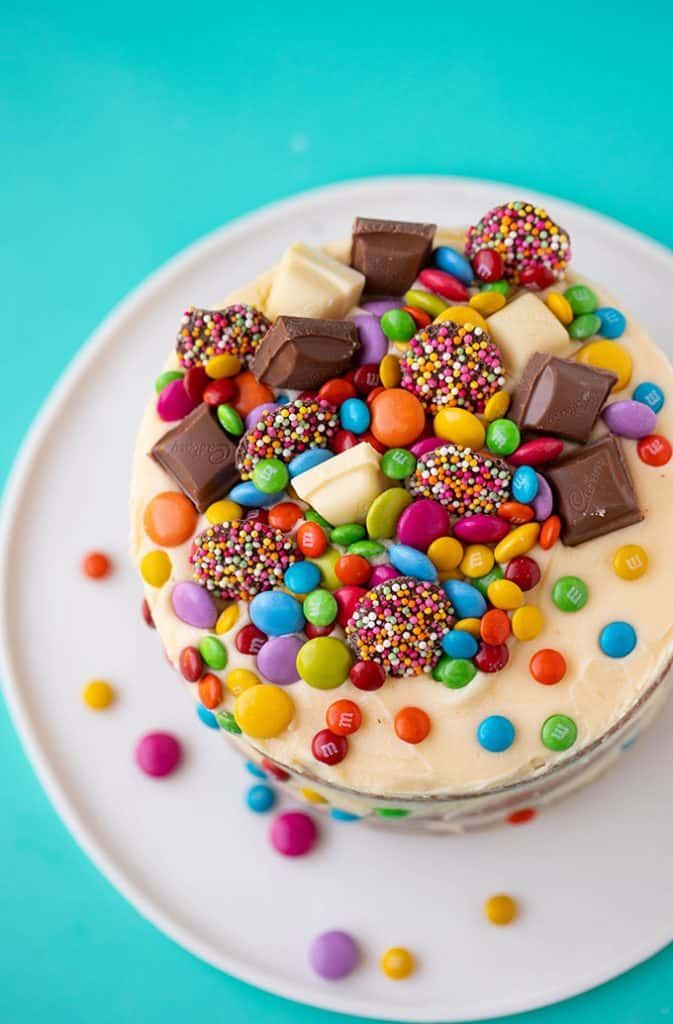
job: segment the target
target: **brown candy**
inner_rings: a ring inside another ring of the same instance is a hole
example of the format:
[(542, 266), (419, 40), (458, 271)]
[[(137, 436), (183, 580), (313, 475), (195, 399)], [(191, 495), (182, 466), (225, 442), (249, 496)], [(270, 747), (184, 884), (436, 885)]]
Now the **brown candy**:
[(257, 351), (252, 370), (257, 380), (273, 387), (301, 390), (315, 390), (330, 379), (341, 375), (349, 369), (359, 348), (359, 339), (355, 325), (349, 321), (280, 316), (266, 335)]
[(352, 238), (351, 265), (366, 276), (365, 291), (374, 294), (399, 296), (408, 290), (429, 258), (436, 229), (434, 224), (371, 219), (358, 217), (354, 222)]
[(563, 529), (562, 539), (567, 546), (575, 546), (643, 520), (620, 444), (612, 434), (567, 454), (550, 466), (541, 469), (553, 488)]
[(223, 497), (240, 478), (235, 463), (236, 446), (223, 431), (209, 406), (202, 404), (195, 409), (178, 424), (159, 439), (151, 450), (151, 456), (175, 481), (200, 512), (204, 512), (209, 505)]
[(509, 415), (522, 429), (557, 436), (584, 444), (588, 439), (603, 405), (617, 377), (611, 372), (547, 354), (536, 353), (528, 361), (514, 395)]

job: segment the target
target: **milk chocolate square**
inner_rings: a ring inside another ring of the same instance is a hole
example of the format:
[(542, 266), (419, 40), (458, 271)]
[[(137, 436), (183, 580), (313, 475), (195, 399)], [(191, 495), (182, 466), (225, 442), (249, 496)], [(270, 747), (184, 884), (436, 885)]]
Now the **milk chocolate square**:
[(509, 415), (522, 429), (557, 436), (582, 443), (588, 440), (602, 407), (617, 378), (614, 373), (551, 355), (538, 352), (529, 359), (514, 395)]
[(429, 257), (436, 229), (434, 224), (371, 219), (358, 217), (354, 223), (352, 237), (351, 265), (366, 276), (365, 291), (371, 294), (400, 296), (409, 289)]
[(620, 444), (613, 435), (608, 435), (582, 448), (578, 448), (551, 465), (540, 469), (553, 487), (562, 524), (562, 539), (567, 546), (576, 546), (587, 541), (641, 521), (643, 517), (639, 509), (637, 499)]
[(151, 456), (175, 481), (200, 512), (204, 511), (209, 505), (225, 496), (240, 478), (235, 463), (236, 446), (220, 426), (214, 413), (208, 405), (201, 404), (179, 423), (160, 438), (151, 451)]
[(253, 366), (253, 373), (256, 379), (273, 387), (303, 390), (316, 390), (327, 381), (346, 372), (351, 366), (360, 344), (356, 326), (349, 321), (286, 316), (280, 316), (265, 336), (256, 354)]

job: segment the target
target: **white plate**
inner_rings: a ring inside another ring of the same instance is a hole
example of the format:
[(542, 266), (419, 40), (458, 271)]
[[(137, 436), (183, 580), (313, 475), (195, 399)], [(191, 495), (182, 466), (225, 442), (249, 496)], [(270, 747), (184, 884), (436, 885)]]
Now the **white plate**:
[[(127, 490), (133, 435), (151, 385), (171, 346), (180, 312), (190, 302), (208, 306), (276, 261), (284, 246), (300, 238), (313, 243), (346, 235), (353, 215), (393, 216), (456, 225), (472, 222), (493, 203), (523, 194), (520, 188), (454, 179), (393, 177), (332, 187), (279, 203), (216, 233), (188, 250), (145, 283), (102, 325), (56, 388), (24, 446), (8, 491), (3, 533), (3, 637), (5, 690), (18, 728), (46, 790), (75, 837), (113, 884), (152, 922), (196, 955), (256, 985), (309, 1004), (372, 1017), (453, 1021), (524, 1011), (572, 995), (612, 977), (657, 951), (673, 938), (673, 815), (673, 705), (608, 776), (526, 827), (496, 829), (463, 837), (400, 836), (351, 824), (326, 823), (318, 853), (296, 863), (274, 855), (265, 838), (269, 820), (244, 809), (245, 770), (218, 735), (199, 724), (182, 685), (164, 663), (155, 635), (139, 620), (139, 582), (126, 562)], [(574, 238), (576, 265), (614, 289), (664, 346), (670, 345), (670, 295), (673, 260), (666, 250), (613, 222), (555, 199), (546, 203)], [(362, 967), (343, 983), (324, 983), (311, 974), (305, 958), (313, 934), (332, 926), (351, 930), (366, 951)], [(185, 767), (170, 780), (156, 782), (139, 775), (131, 756), (137, 736), (153, 727), (175, 730), (186, 744)], [(376, 964), (380, 951), (396, 943), (415, 950), (422, 966), (411, 980), (397, 985), (382, 977)], [(482, 921), (481, 901), (495, 891), (509, 891), (522, 902), (522, 919), (510, 929), (495, 929)], [(97, 716), (81, 706), (79, 688), (92, 675), (112, 680), (121, 696), (115, 709)], [(114, 553), (117, 569), (108, 582), (90, 583), (78, 574), (82, 553), (95, 546)]]

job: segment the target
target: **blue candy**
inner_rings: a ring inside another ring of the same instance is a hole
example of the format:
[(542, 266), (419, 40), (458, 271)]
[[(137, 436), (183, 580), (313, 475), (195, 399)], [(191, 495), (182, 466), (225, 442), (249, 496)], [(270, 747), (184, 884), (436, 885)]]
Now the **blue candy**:
[(631, 653), (637, 644), (637, 635), (635, 630), (629, 623), (622, 621), (615, 621), (602, 628), (599, 637), (599, 645), (604, 654), (612, 658), (622, 658)]
[(539, 481), (536, 471), (530, 466), (525, 465), (517, 468), (512, 478), (511, 488), (514, 499), (519, 502), (526, 504), (531, 503), (537, 495), (539, 488)]
[(290, 402), (290, 398), (288, 395), (280, 394), (276, 396), (275, 401), (277, 404), (282, 405), (288, 404)]
[(626, 319), (620, 311), (612, 307), (601, 307), (595, 311), (601, 322), (600, 328), (598, 332), (602, 337), (609, 339), (615, 339), (619, 337), (623, 334), (626, 327)]
[(371, 418), (369, 409), (365, 402), (358, 398), (349, 398), (343, 402), (339, 409), (339, 416), (341, 427), (346, 430), (358, 435), (366, 432), (370, 426)]
[(493, 715), (482, 720), (477, 730), (477, 740), (483, 748), (491, 752), (503, 752), (511, 746), (515, 737), (515, 727), (508, 718), (498, 715)]
[(634, 390), (631, 397), (636, 401), (646, 405), (656, 413), (660, 411), (664, 404), (665, 398), (663, 390), (657, 385), (651, 382), (641, 382)]
[(398, 544), (390, 547), (388, 553), (392, 565), (402, 574), (426, 581), (434, 582), (438, 579), (437, 569), (431, 561), (425, 554), (410, 546)]
[(294, 457), (290, 462), (288, 466), (288, 470), (291, 477), (296, 476), (311, 469), (333, 457), (334, 453), (329, 450), (322, 448), (311, 448)]
[(300, 632), (304, 628), (305, 621), (301, 605), (294, 597), (281, 591), (266, 591), (255, 596), (249, 606), (249, 612), (252, 623), (269, 636), (277, 636)]
[(471, 266), (467, 259), (459, 252), (451, 247), (447, 246), (440, 246), (434, 250), (432, 256), (433, 264), (438, 268), (453, 275), (466, 285), (471, 285), (474, 279), (474, 274)]
[(264, 813), (270, 810), (276, 802), (276, 795), (273, 789), (265, 784), (261, 783), (252, 786), (248, 791), (246, 795), (246, 802), (250, 810), (256, 813)]
[(478, 648), (478, 644), (475, 638), (469, 632), (462, 630), (451, 630), (443, 636), (441, 643), (442, 649), (449, 657), (457, 659), (471, 659), (477, 652)]
[(197, 716), (204, 725), (212, 729), (220, 729), (216, 718), (214, 714), (204, 706), (198, 703), (196, 710)]
[(333, 807), (329, 812), (330, 817), (337, 821), (348, 822), (359, 820), (359, 816)]
[(239, 483), (232, 488), (227, 497), (231, 500), (245, 507), (265, 507), (270, 506), (278, 502), (279, 498), (279, 493), (269, 494), (265, 494), (257, 489), (252, 482), (248, 481)]
[(247, 771), (256, 778), (264, 779), (268, 778), (266, 772), (253, 761), (247, 761), (245, 766)]
[(442, 587), (452, 604), (459, 619), (468, 618), (479, 618), (486, 612), (487, 606), (486, 600), (476, 587), (464, 581), (450, 579), (443, 583)]
[(321, 581), (321, 572), (318, 566), (308, 561), (302, 561), (291, 564), (286, 571), (284, 575), (284, 581), (289, 590), (297, 594), (306, 594), (315, 589)]

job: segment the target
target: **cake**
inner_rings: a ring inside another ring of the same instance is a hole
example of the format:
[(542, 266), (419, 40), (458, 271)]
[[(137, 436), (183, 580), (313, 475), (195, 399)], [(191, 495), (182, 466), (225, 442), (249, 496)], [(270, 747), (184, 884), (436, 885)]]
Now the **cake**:
[(298, 242), (283, 253), (277, 266), (210, 309), (192, 306), (178, 318), (177, 339), (145, 410), (135, 450), (131, 494), (132, 556), (143, 580), (144, 598), (169, 660), (198, 704), (200, 716), (297, 796), (340, 816), (366, 818), (373, 823), (448, 830), (529, 818), (543, 805), (599, 775), (655, 715), (667, 694), (673, 639), (665, 540), (673, 506), (669, 403), (673, 372), (663, 352), (606, 291), (570, 270), (570, 236), (542, 208), (517, 199), (494, 208), (466, 230), (358, 216), (349, 239), (317, 249)]

